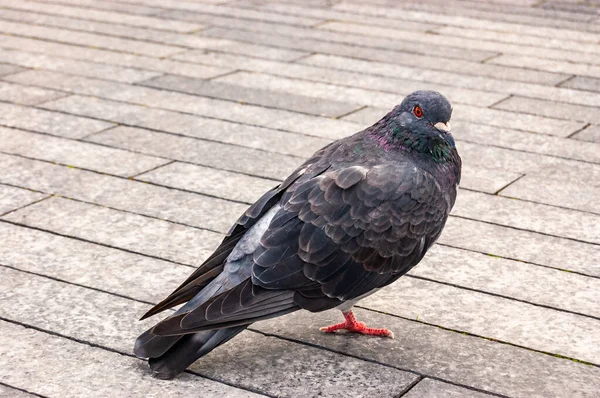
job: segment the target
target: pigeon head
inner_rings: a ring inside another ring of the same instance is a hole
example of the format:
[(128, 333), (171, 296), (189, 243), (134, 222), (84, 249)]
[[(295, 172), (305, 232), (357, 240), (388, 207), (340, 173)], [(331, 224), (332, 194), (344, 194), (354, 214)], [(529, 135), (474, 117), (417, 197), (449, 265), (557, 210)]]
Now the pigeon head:
[(456, 146), (450, 131), (450, 121), (452, 110), (451, 104), (443, 95), (434, 91), (416, 91), (408, 96), (388, 114), (370, 129), (379, 137), (379, 141), (388, 149), (404, 149), (432, 155), (437, 160), (442, 160)]

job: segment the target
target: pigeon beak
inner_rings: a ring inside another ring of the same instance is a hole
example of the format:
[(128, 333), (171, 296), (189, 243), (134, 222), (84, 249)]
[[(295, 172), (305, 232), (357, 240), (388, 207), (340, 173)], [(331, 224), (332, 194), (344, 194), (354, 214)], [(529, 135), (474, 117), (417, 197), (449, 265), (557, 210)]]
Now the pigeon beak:
[(447, 133), (449, 133), (451, 130), (450, 122), (446, 123), (440, 122), (437, 123), (433, 126), (440, 131)]

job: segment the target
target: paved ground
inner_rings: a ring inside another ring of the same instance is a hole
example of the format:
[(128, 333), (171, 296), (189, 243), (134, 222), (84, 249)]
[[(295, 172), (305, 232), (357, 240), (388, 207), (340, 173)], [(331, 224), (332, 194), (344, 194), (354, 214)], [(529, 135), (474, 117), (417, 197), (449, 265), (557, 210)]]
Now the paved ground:
[[(340, 2), (321, 0), (241, 1), (117, 0), (0, 0), (0, 373), (0, 396), (21, 397), (243, 397), (272, 396), (303, 397), (600, 397), (600, 17), (598, 0), (426, 0), (418, 2), (377, 0)], [(303, 314), (260, 323), (194, 365), (192, 371), (169, 383), (151, 378), (144, 363), (130, 354), (135, 337), (150, 323), (135, 320), (202, 262), (244, 208), (325, 143), (362, 129), (379, 118), (406, 94), (418, 88), (438, 89), (454, 102), (454, 133), (464, 164), (462, 189), (445, 233), (423, 263), (402, 280), (362, 303), (357, 315), (377, 326), (391, 327), (396, 340), (319, 334), (317, 327), (341, 320), (339, 313)]]

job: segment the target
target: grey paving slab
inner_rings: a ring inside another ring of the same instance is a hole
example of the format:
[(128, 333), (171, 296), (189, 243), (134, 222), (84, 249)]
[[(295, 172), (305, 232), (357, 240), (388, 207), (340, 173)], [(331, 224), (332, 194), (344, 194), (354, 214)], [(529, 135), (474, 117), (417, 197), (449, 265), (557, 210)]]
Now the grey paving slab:
[(566, 87), (574, 89), (581, 90), (600, 92), (600, 78), (595, 78), (583, 76), (574, 76), (573, 78), (566, 81), (560, 84), (561, 87)]
[(5, 63), (1, 63), (0, 66), (0, 76), (5, 76), (25, 71), (27, 69), (18, 66)]
[[(66, 4), (73, 5), (77, 7), (87, 8), (110, 11), (122, 12), (128, 14), (152, 16), (163, 11), (159, 8), (157, 8), (139, 5), (111, 2), (107, 1), (87, 0), (61, 0), (60, 4)], [(43, 0), (39, 2), (50, 3), (55, 3), (51, 0)]]
[(561, 119), (582, 121), (600, 124), (600, 109), (595, 107), (567, 104), (528, 98), (516, 97), (511, 97), (493, 106), (493, 108), (507, 110), (518, 113), (523, 113), (539, 115)]
[(0, 397), (7, 398), (31, 398), (36, 397), (36, 396), (20, 390), (3, 385), (0, 385)]
[(416, 385), (407, 393), (402, 397), (413, 398), (436, 398), (440, 397), (455, 398), (488, 398), (492, 395), (461, 387), (431, 379), (425, 378)]
[(77, 167), (127, 177), (135, 175), (170, 162), (170, 160), (130, 152), (118, 149), (77, 141), (12, 129), (0, 127), (0, 152), (15, 154), (23, 156)]
[(403, 319), (358, 309), (356, 313), (359, 319), (374, 327), (385, 326), (396, 332), (396, 339), (365, 339), (357, 335), (344, 336), (315, 333), (319, 327), (339, 321), (341, 314), (336, 310), (313, 314), (305, 313), (293, 314), (276, 319), (255, 324), (254, 328), (304, 342), (398, 367), (402, 369), (411, 369), (426, 375), (500, 394), (518, 397), (543, 397), (558, 395), (593, 397), (598, 388), (598, 368), (511, 346), (434, 327)]
[(366, 126), (370, 126), (381, 118), (383, 109), (379, 108), (372, 107), (368, 107), (355, 112), (354, 112), (343, 117), (341, 119), (353, 122), (362, 125)]
[(573, 183), (568, 180), (552, 180), (545, 178), (534, 176), (526, 176), (501, 191), (500, 195), (512, 198), (522, 199), (551, 205), (589, 212), (600, 213), (600, 203), (596, 200), (600, 195), (600, 187)]
[(69, 94), (52, 90), (44, 89), (36, 87), (32, 87), (17, 85), (6, 82), (0, 82), (0, 100), (3, 101), (27, 105), (32, 105), (66, 96)]
[(136, 179), (172, 187), (189, 190), (247, 203), (253, 203), (257, 200), (267, 191), (277, 185), (276, 181), (268, 180), (228, 171), (184, 163), (176, 162), (138, 176)]
[[(21, 270), (97, 289), (147, 302), (158, 302), (163, 299), (166, 293), (161, 286), (166, 290), (177, 287), (181, 281), (186, 279), (193, 269), (189, 267), (137, 254), (21, 226), (0, 222), (3, 239), (3, 244), (0, 248), (0, 264)], [(145, 235), (148, 245), (153, 243), (149, 235)], [(144, 242), (139, 242), (141, 248)], [(120, 229), (114, 228), (115, 233)]]
[(234, 221), (245, 211), (248, 206), (212, 197), (157, 186), (136, 181), (48, 163), (5, 155), (0, 157), (4, 170), (0, 175), (0, 182), (13, 185), (20, 184), (28, 188), (111, 207), (136, 213), (221, 232), (226, 232)]
[[(475, 88), (469, 89), (448, 85), (449, 80), (442, 84), (416, 80), (411, 77), (397, 78), (398, 76), (385, 77), (355, 72), (350, 68), (344, 71), (311, 66), (306, 64), (275, 62), (266, 60), (250, 59), (230, 54), (211, 53), (196, 51), (191, 51), (174, 56), (175, 58), (192, 62), (196, 62), (259, 72), (280, 76), (317, 81), (345, 86), (349, 86), (350, 82), (353, 88), (360, 88), (394, 94), (396, 98), (391, 102), (395, 103), (399, 101), (401, 97), (419, 89), (435, 89), (441, 91), (454, 102), (485, 106), (491, 105), (502, 99), (503, 95), (490, 92), (479, 91)], [(300, 85), (305, 82), (295, 82)]]
[(175, 47), (167, 46), (146, 42), (123, 39), (77, 31), (62, 29), (58, 29), (3, 20), (0, 26), (0, 31), (4, 33), (39, 38), (46, 40), (56, 41), (70, 43), (85, 46), (90, 46), (137, 54), (148, 55), (159, 57), (165, 57), (181, 51), (181, 47)]
[(0, 49), (0, 62), (10, 62), (28, 68), (36, 68), (92, 77), (107, 79), (125, 82), (134, 82), (148, 79), (159, 75), (161, 73), (150, 71), (146, 71), (139, 69), (129, 68), (70, 59), (19, 51), (4, 49)]
[(297, 167), (303, 162), (302, 158), (295, 157), (235, 146), (231, 146), (219, 143), (178, 136), (141, 129), (128, 127), (119, 127), (118, 130), (105, 134), (100, 134), (89, 137), (91, 141), (113, 146), (120, 147), (141, 152), (194, 163), (202, 165), (274, 179), (284, 179)]
[[(66, 391), (76, 396), (103, 397), (107, 395), (118, 397), (176, 397), (188, 394), (193, 395), (201, 388), (209, 397), (230, 396), (236, 398), (261, 396), (192, 375), (185, 375), (176, 383), (160, 383), (148, 376), (140, 360), (115, 353), (11, 323), (2, 321), (0, 325), (3, 335), (10, 335), (14, 338), (5, 341), (0, 347), (1, 352), (0, 359), (3, 369), (3, 381), (17, 387), (48, 397), (63, 397)], [(32, 349), (38, 354), (35, 359), (31, 357)]]
[[(557, 236), (580, 240), (596, 244), (600, 243), (600, 215), (596, 215), (529, 202), (517, 201), (507, 198), (463, 190), (460, 194), (453, 211), (454, 215), (480, 220)], [(553, 223), (547, 223), (550, 219)]]
[(461, 172), (461, 187), (462, 187), (488, 193), (493, 194), (520, 177), (521, 174), (513, 172), (502, 170), (487, 169), (482, 167), (465, 167)]
[(27, 211), (23, 209), (3, 218), (10, 221), (74, 237), (153, 256), (168, 260), (195, 266), (199, 266), (207, 256), (211, 254), (223, 238), (220, 234), (184, 226), (160, 220), (98, 206), (60, 198), (51, 198), (42, 206), (31, 206)]
[(40, 200), (48, 196), (45, 194), (31, 191), (26, 189), (0, 184), (0, 215), (10, 212)]
[(15, 3), (9, 0), (1, 0), (0, 6), (8, 8), (30, 11), (36, 11), (50, 14), (61, 15), (76, 18), (93, 20), (109, 22), (117, 24), (145, 27), (170, 31), (187, 32), (195, 31), (202, 27), (197, 24), (152, 17), (135, 15), (131, 15), (121, 12), (115, 12), (87, 9), (56, 4), (47, 3), (43, 4), (29, 1), (22, 1)]
[(555, 60), (542, 60), (537, 58), (518, 55), (503, 54), (503, 55), (491, 59), (486, 63), (507, 66), (522, 66), (527, 65), (528, 68), (557, 73), (563, 73), (595, 77), (600, 77), (600, 66), (588, 64), (579, 63), (563, 62)]
[(402, 41), (409, 41), (415, 43), (421, 43), (425, 46), (450, 46), (456, 48), (462, 48), (468, 51), (475, 49), (476, 51), (487, 50), (491, 52), (498, 52), (512, 54), (525, 55), (543, 58), (562, 60), (572, 62), (598, 63), (600, 60), (600, 54), (589, 51), (594, 47), (590, 46), (585, 53), (549, 48), (542, 49), (535, 46), (524, 45), (527, 43), (514, 44), (499, 42), (490, 42), (477, 37), (474, 39), (463, 37), (454, 37), (450, 35), (438, 34), (431, 34), (394, 29), (393, 27), (376, 27), (360, 24), (350, 24), (342, 22), (332, 21), (319, 25), (317, 29), (330, 30), (345, 33), (361, 34), (371, 36), (389, 38)]
[[(419, 265), (411, 270), (410, 274), (458, 286), (496, 294), (536, 304), (600, 318), (600, 312), (597, 308), (598, 289), (600, 285), (599, 279), (554, 269), (533, 265), (489, 255), (445, 246), (437, 245), (429, 251), (427, 255)], [(552, 291), (553, 295), (547, 295), (548, 291)]]
[[(600, 94), (592, 92), (583, 92), (578, 89), (551, 86), (526, 82), (518, 82), (502, 79), (497, 76), (486, 77), (460, 73), (460, 70), (441, 71), (419, 65), (409, 66), (390, 63), (385, 61), (377, 62), (323, 54), (315, 54), (297, 61), (298, 63), (332, 69), (336, 71), (354, 71), (361, 74), (378, 75), (396, 78), (410, 79), (415, 82), (421, 82), (425, 84), (434, 84), (442, 87), (449, 85), (473, 89), (530, 97), (577, 104), (598, 106), (600, 102)], [(484, 105), (482, 103), (473, 105)]]
[(513, 228), (460, 218), (450, 217), (443, 233), (439, 240), (439, 243), (497, 256), (514, 259), (595, 276), (600, 276), (600, 269), (597, 259), (600, 254), (600, 246), (539, 234), (534, 232), (518, 230)]
[(589, 126), (577, 133), (570, 137), (577, 140), (598, 143), (600, 143), (600, 126), (592, 125), (594, 126)]
[(528, 70), (517, 67), (468, 61), (455, 59), (450, 63), (440, 63), (438, 58), (432, 55), (425, 55), (410, 53), (410, 55), (403, 53), (371, 48), (344, 46), (340, 44), (323, 42), (308, 42), (304, 39), (304, 45), (299, 39), (291, 37), (274, 36), (264, 33), (230, 30), (222, 28), (212, 28), (203, 32), (204, 35), (229, 39), (247, 41), (255, 43), (265, 43), (285, 47), (304, 49), (312, 48), (317, 52), (335, 55), (352, 57), (369, 60), (396, 63), (409, 66), (415, 66), (437, 70), (452, 71), (460, 70), (463, 74), (481, 76), (494, 77), (507, 80), (553, 85), (563, 81), (568, 78), (569, 74)]
[[(347, 392), (338, 387), (349, 384), (350, 380), (374, 396), (388, 396), (389, 391), (400, 392), (416, 379), (417, 375), (343, 356), (333, 353), (321, 353), (318, 349), (259, 335), (251, 332), (246, 332), (223, 349), (209, 355), (191, 369), (211, 378), (265, 393), (286, 397), (346, 396)], [(15, 311), (6, 311), (2, 316), (22, 323), (42, 325), (47, 330), (123, 352), (128, 354), (137, 334), (148, 327), (149, 321), (137, 322), (132, 328), (131, 320), (149, 306), (134, 301), (39, 277), (0, 267), (0, 272), (4, 277), (3, 284), (18, 286), (4, 300), (14, 304), (28, 301)], [(35, 287), (43, 294), (52, 297), (50, 305), (46, 305), (47, 310), (30, 317), (27, 312), (42, 302), (44, 298), (28, 300), (26, 291)], [(81, 319), (78, 325), (71, 325), (53, 320), (57, 312), (65, 312), (68, 317)], [(86, 335), (87, 330), (99, 322), (101, 316), (105, 327), (93, 335)], [(286, 376), (291, 373), (299, 375), (295, 382), (290, 382)], [(270, 376), (263, 377), (266, 369)], [(318, 361), (313, 360), (318, 354)]]
[(0, 124), (6, 126), (35, 131), (72, 138), (80, 138), (89, 134), (103, 130), (114, 126), (114, 124), (102, 121), (55, 112), (21, 106), (12, 104), (0, 103)]
[[(566, 313), (449, 286), (412, 278), (403, 278), (395, 283), (360, 302), (362, 306), (382, 312), (441, 326), (507, 342), (521, 346), (570, 357), (598, 364), (599, 352), (593, 348), (599, 346), (594, 331), (600, 324), (600, 320)], [(480, 316), (481, 308), (493, 308), (493, 311), (487, 311), (485, 317)], [(444, 303), (444, 309), (440, 305), (440, 298)]]
[[(258, 336), (253, 333), (243, 333), (228, 344), (211, 353), (190, 368), (210, 377), (221, 379), (226, 378), (227, 382), (260, 391), (264, 391), (279, 397), (384, 397), (397, 396), (404, 391), (417, 379), (417, 375), (377, 364), (342, 356), (331, 352), (324, 352), (316, 348), (296, 344), (272, 337)], [(264, 387), (269, 386), (268, 392)]]
[[(60, 54), (64, 57), (133, 68), (138, 68), (156, 72), (175, 73), (180, 75), (201, 78), (208, 78), (230, 72), (230, 70), (206, 65), (196, 65), (165, 59), (158, 59), (153, 57), (122, 53), (93, 48), (83, 47), (27, 38), (0, 34), (0, 46), (17, 50), (25, 48), (30, 52), (51, 55)], [(115, 79), (107, 74), (98, 77), (109, 79)], [(44, 73), (38, 69), (31, 74)], [(53, 70), (63, 70), (58, 67)], [(118, 81), (119, 74), (115, 75)], [(33, 75), (26, 74), (28, 78)]]
[(142, 85), (158, 88), (223, 99), (289, 110), (297, 112), (333, 117), (341, 116), (359, 108), (363, 105), (347, 103), (340, 101), (326, 101), (308, 96), (287, 93), (283, 94), (255, 87), (248, 88), (235, 84), (222, 83), (220, 77), (210, 81), (167, 75), (143, 82)]
[[(347, 32), (342, 33), (287, 25), (277, 26), (278, 37), (267, 42), (271, 45), (278, 47), (291, 48), (310, 52), (311, 48), (323, 53), (330, 52), (347, 51), (351, 48), (364, 49), (368, 52), (375, 49), (391, 53), (406, 52), (427, 55), (435, 55), (435, 50), (429, 47), (412, 46), (410, 42), (394, 40), (389, 38), (375, 38), (368, 35), (360, 35)], [(238, 19), (224, 18), (212, 18), (208, 15), (188, 14), (177, 13), (175, 14), (165, 14), (168, 16), (187, 19), (216, 26), (220, 28), (241, 30), (261, 34), (270, 33), (269, 24), (252, 21), (242, 21)], [(439, 55), (452, 59), (480, 61), (496, 54), (496, 52), (477, 50), (465, 52), (453, 47), (439, 47), (438, 51)], [(223, 30), (210, 28), (199, 33), (211, 35)], [(338, 49), (333, 47), (334, 43)]]

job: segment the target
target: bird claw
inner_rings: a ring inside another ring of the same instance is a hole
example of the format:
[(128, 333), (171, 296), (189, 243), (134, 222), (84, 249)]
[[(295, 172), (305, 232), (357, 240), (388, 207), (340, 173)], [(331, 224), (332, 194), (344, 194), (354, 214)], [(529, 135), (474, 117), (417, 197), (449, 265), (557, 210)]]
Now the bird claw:
[(357, 321), (352, 311), (347, 312), (342, 312), (345, 318), (345, 322), (325, 327), (321, 327), (320, 330), (326, 333), (333, 333), (338, 330), (346, 330), (347, 332), (364, 334), (365, 335), (369, 335), (394, 338), (393, 332), (388, 329), (384, 328), (371, 328), (367, 327), (365, 323)]

